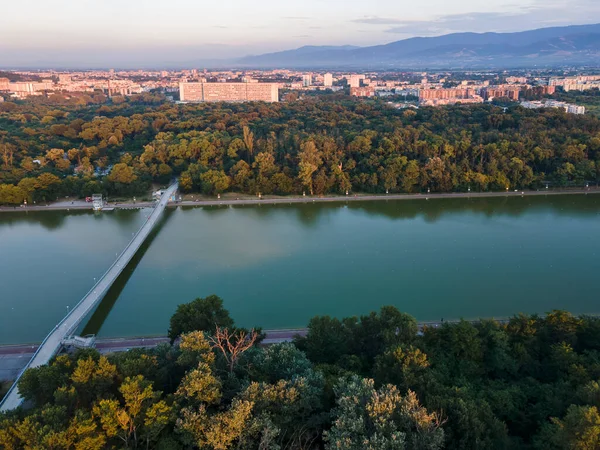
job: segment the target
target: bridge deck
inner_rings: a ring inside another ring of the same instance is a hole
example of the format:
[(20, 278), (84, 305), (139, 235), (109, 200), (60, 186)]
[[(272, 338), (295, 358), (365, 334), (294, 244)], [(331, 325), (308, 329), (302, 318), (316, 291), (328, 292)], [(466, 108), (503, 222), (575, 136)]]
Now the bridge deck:
[[(127, 246), (112, 265), (93, 287), (71, 311), (48, 335), (41, 344), (29, 363), (25, 367), (17, 379), (17, 382), (25, 369), (38, 367), (47, 364), (60, 349), (62, 340), (73, 332), (90, 311), (95, 308), (110, 287), (130, 261), (147, 237), (160, 217), (170, 198), (179, 186), (175, 183), (166, 190), (151, 214)], [(5, 411), (17, 408), (22, 402), (22, 398), (19, 394), (16, 381), (0, 405), (0, 411)]]

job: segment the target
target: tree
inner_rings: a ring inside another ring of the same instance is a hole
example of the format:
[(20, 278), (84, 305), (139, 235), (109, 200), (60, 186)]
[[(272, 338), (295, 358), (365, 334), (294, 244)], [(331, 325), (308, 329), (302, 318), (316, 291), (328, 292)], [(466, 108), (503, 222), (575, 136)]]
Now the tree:
[(16, 150), (15, 146), (9, 143), (0, 143), (0, 154), (2, 158), (4, 169), (12, 168), (14, 161), (14, 155)]
[(241, 139), (237, 138), (236, 138), (231, 141), (231, 142), (228, 147), (227, 153), (228, 157), (234, 159), (238, 157), (238, 154), (239, 150), (243, 149), (246, 144)]
[(430, 413), (420, 405), (415, 393), (409, 390), (406, 396), (402, 396), (394, 385), (387, 385), (375, 391), (373, 380), (353, 376), (349, 379), (341, 381), (336, 387), (336, 407), (333, 411), (333, 425), (330, 431), (325, 433), (326, 449), (340, 449), (355, 450), (370, 449), (374, 450), (385, 449), (404, 449), (425, 450), (442, 448), (444, 443), (443, 421), (437, 413)]
[(298, 176), (303, 185), (308, 189), (311, 195), (313, 195), (313, 174), (318, 170), (322, 163), (322, 158), (313, 141), (307, 141), (302, 144), (300, 153), (299, 154), (299, 174)]
[(176, 392), (177, 396), (187, 400), (210, 405), (219, 405), (222, 395), (221, 391), (222, 383), (213, 373), (211, 366), (205, 362), (200, 362), (196, 368), (187, 372)]
[(252, 172), (250, 166), (244, 160), (240, 160), (231, 168), (230, 173), (232, 182), (232, 186), (239, 191), (244, 192), (248, 190), (249, 182), (252, 176)]
[(190, 173), (186, 171), (181, 174), (179, 178), (179, 185), (183, 191), (187, 191), (188, 192), (192, 190), (193, 186), (193, 181), (191, 175), (190, 177)]
[(307, 337), (296, 338), (295, 342), (299, 348), (305, 351), (311, 361), (318, 363), (325, 363), (334, 364), (344, 355), (348, 353), (351, 340), (350, 332), (339, 319), (326, 316), (316, 316), (309, 320)]
[(183, 333), (200, 330), (203, 331), (214, 332), (217, 327), (233, 328), (234, 324), (227, 310), (223, 308), (223, 300), (219, 297), (215, 295), (211, 295), (205, 298), (198, 298), (187, 304), (178, 305), (176, 312), (171, 318), (170, 323), (170, 328), (168, 334), (172, 342)]
[(137, 178), (134, 172), (133, 168), (123, 163), (118, 163), (113, 166), (111, 171), (107, 177), (108, 181), (116, 183), (126, 184), (130, 184), (134, 182)]
[(20, 187), (6, 184), (0, 184), (0, 204), (6, 204), (17, 205), (22, 203), (27, 198), (27, 194)]
[(242, 401), (235, 399), (228, 410), (214, 414), (209, 414), (205, 406), (201, 405), (198, 409), (186, 408), (182, 409), (182, 415), (177, 422), (177, 426), (178, 430), (187, 436), (187, 441), (200, 448), (208, 448), (216, 450), (226, 450), (233, 448), (234, 444), (240, 440), (248, 424), (251, 417), (253, 404), (247, 401)]
[(118, 375), (116, 366), (110, 363), (105, 356), (100, 356), (96, 361), (91, 356), (86, 359), (78, 359), (74, 370), (70, 377), (77, 392), (78, 401), (82, 404), (91, 404), (93, 397), (102, 397), (110, 393)]
[(93, 409), (93, 414), (100, 422), (103, 430), (109, 438), (118, 437), (126, 447), (131, 443), (135, 449), (138, 445), (140, 436), (145, 436), (148, 446), (151, 439), (154, 439), (167, 424), (170, 416), (170, 409), (164, 401), (158, 399), (161, 393), (152, 391), (152, 384), (140, 375), (132, 378), (126, 378), (119, 389), (123, 400), (111, 399), (101, 399)]
[(582, 406), (572, 405), (568, 408), (567, 413), (563, 419), (552, 418), (551, 423), (544, 426), (541, 433), (536, 439), (536, 448), (543, 449), (559, 449), (588, 450), (600, 448), (600, 414), (598, 410), (595, 406)]
[(248, 126), (244, 126), (243, 129), (243, 140), (249, 155), (249, 160), (252, 158), (254, 149), (254, 135), (250, 130)]
[(269, 383), (273, 383), (279, 380), (291, 380), (296, 377), (307, 376), (312, 370), (312, 364), (304, 353), (291, 343), (279, 343), (268, 346), (262, 351), (255, 353), (252, 357), (250, 364), (252, 378)]
[(51, 401), (56, 390), (61, 386), (65, 384), (72, 370), (69, 358), (64, 356), (60, 356), (48, 365), (31, 368), (24, 372), (18, 383), (19, 393), (25, 400), (34, 401), (37, 406), (40, 406)]
[[(304, 377), (296, 377), (292, 380), (280, 380), (271, 384), (267, 383), (252, 383), (237, 397), (253, 404), (253, 418), (243, 436), (247, 448), (260, 448), (271, 449), (278, 445), (282, 448), (311, 448), (311, 444), (317, 439), (327, 418), (322, 409), (322, 401), (324, 381), (320, 373), (311, 372)], [(270, 441), (270, 445), (266, 446), (266, 441)]]
[(61, 183), (60, 178), (53, 174), (49, 173), (43, 173), (37, 177), (36, 182), (34, 186), (39, 195), (42, 199), (47, 200), (52, 199), (55, 195)]
[(23, 192), (28, 202), (32, 202), (33, 198), (33, 194), (35, 193), (37, 183), (36, 179), (32, 178), (24, 178), (19, 181), (18, 186)]
[(228, 189), (231, 181), (229, 177), (222, 171), (213, 170), (209, 170), (201, 175), (200, 178), (202, 182), (202, 189), (204, 193), (211, 194), (216, 194), (221, 193)]
[(235, 367), (241, 355), (253, 346), (259, 336), (257, 332), (253, 330), (247, 332), (242, 330), (235, 332), (231, 332), (226, 328), (217, 327), (214, 334), (208, 338), (213, 348), (221, 353), (226, 361), (229, 372), (233, 373)]
[(429, 365), (426, 354), (411, 345), (406, 347), (398, 346), (390, 349), (376, 358), (374, 370), (375, 378), (379, 383), (390, 383), (395, 385), (402, 390), (414, 389), (417, 384), (423, 381), (422, 378)]
[(447, 170), (445, 161), (439, 157), (433, 157), (435, 158), (430, 158), (423, 168), (421, 179), (421, 184), (424, 188), (428, 188), (434, 191), (442, 192), (446, 191), (450, 188), (451, 184), (450, 176)]

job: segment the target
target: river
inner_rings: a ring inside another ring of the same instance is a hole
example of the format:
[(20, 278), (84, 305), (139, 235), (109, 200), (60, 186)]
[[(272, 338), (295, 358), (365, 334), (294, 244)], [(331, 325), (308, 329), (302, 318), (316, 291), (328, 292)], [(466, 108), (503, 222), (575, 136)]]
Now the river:
[[(176, 306), (200, 296), (219, 294), (238, 326), (272, 328), (303, 327), (313, 315), (349, 316), (366, 313), (391, 304), (421, 320), (510, 316), (519, 312), (542, 313), (559, 307), (577, 313), (598, 313), (597, 290), (600, 249), (600, 195), (569, 195), (565, 196), (354, 202), (350, 203), (187, 208), (167, 209), (161, 222), (81, 332), (105, 337), (165, 334)], [(67, 311), (79, 301), (120, 252), (148, 214), (148, 210), (117, 210), (103, 213), (57, 211), (0, 213), (0, 343), (40, 342)]]

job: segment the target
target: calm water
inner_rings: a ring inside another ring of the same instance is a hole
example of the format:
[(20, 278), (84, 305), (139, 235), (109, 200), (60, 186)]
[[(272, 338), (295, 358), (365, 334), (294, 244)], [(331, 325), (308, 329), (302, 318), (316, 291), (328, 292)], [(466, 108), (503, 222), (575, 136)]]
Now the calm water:
[[(600, 313), (597, 290), (600, 249), (600, 195), (572, 196), (424, 200), (337, 204), (275, 205), (178, 209), (167, 211), (160, 225), (81, 332), (93, 332), (103, 336), (166, 334), (169, 318), (178, 304), (214, 293), (221, 296), (238, 325), (271, 328), (304, 326), (312, 315), (346, 316), (365, 313), (390, 303), (422, 320), (500, 316), (562, 308), (578, 313)], [(64, 212), (0, 213), (0, 343), (40, 341), (103, 273), (139, 227), (147, 211), (117, 211), (100, 214)]]

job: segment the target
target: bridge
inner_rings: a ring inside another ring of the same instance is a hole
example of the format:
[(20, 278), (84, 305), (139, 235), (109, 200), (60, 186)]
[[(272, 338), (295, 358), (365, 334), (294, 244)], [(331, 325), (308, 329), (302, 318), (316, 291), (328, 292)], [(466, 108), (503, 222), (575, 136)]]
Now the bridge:
[(148, 218), (115, 261), (98, 281), (70, 312), (54, 328), (45, 338), (29, 362), (20, 373), (15, 382), (0, 404), (0, 411), (6, 411), (14, 409), (21, 405), (23, 400), (18, 391), (17, 383), (24, 372), (29, 368), (33, 368), (48, 364), (51, 359), (60, 351), (66, 338), (70, 337), (90, 311), (96, 307), (107, 291), (128, 264), (157, 223), (171, 196), (176, 192), (178, 184), (174, 183), (164, 192)]

